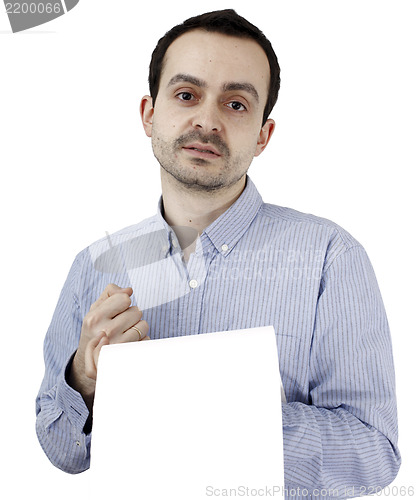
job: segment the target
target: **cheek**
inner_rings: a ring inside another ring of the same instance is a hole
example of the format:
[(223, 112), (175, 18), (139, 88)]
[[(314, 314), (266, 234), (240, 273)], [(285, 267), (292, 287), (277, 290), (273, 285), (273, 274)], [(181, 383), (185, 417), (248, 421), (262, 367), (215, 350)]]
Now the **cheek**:
[(231, 116), (226, 124), (227, 129), (229, 130), (231, 134), (239, 139), (241, 143), (249, 144), (257, 143), (258, 139), (262, 126), (262, 117), (258, 113), (254, 113), (249, 116), (242, 114), (240, 115), (236, 114)]
[(153, 125), (153, 131), (151, 139), (153, 152), (158, 159), (163, 158), (173, 160), (177, 158), (177, 152), (174, 145), (177, 134), (169, 134), (168, 130), (161, 130), (157, 123)]
[(155, 118), (153, 122), (152, 133), (152, 145), (155, 147), (162, 147), (165, 149), (169, 147), (173, 142), (176, 139), (177, 133), (175, 133), (175, 124), (168, 124), (167, 120), (159, 119)]
[(156, 101), (156, 104), (153, 121), (153, 124), (157, 126), (159, 130), (163, 131), (163, 133), (167, 135), (171, 134), (175, 130), (180, 129), (181, 125), (186, 121), (186, 116), (178, 109), (168, 105), (165, 101)]
[(251, 153), (255, 152), (257, 148), (258, 139), (260, 134), (254, 132), (252, 127), (246, 130), (240, 129), (235, 132), (236, 137), (235, 142), (236, 151)]

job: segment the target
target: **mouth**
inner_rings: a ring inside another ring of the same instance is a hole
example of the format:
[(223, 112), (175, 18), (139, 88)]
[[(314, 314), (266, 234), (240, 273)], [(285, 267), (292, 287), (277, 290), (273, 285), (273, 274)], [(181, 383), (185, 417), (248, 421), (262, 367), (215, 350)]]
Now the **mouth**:
[(221, 154), (214, 147), (208, 144), (193, 143), (181, 148), (191, 155), (197, 157), (204, 158), (213, 159), (221, 157)]

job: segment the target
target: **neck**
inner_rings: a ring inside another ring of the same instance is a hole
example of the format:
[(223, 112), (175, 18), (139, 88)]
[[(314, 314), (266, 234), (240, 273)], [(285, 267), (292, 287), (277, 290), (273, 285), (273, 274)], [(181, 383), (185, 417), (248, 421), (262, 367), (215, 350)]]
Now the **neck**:
[[(194, 190), (185, 186), (161, 169), (162, 192), (164, 211), (164, 217), (167, 223), (171, 226), (184, 226), (193, 228), (200, 234), (238, 199), (244, 189), (246, 181), (246, 176), (243, 176), (238, 182), (231, 186), (213, 191)], [(179, 243), (182, 247), (180, 235), (178, 235)]]

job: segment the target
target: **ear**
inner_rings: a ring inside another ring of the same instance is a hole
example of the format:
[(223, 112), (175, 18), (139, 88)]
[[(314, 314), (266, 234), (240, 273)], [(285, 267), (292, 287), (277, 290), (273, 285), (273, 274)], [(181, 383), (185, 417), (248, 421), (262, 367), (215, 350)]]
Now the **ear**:
[(261, 128), (257, 143), (256, 151), (254, 156), (259, 156), (263, 151), (266, 147), (275, 129), (275, 123), (273, 119), (268, 119), (262, 128)]
[(142, 98), (140, 105), (140, 113), (144, 129), (147, 136), (151, 138), (152, 132), (153, 117), (154, 113), (153, 102), (152, 97), (147, 95)]

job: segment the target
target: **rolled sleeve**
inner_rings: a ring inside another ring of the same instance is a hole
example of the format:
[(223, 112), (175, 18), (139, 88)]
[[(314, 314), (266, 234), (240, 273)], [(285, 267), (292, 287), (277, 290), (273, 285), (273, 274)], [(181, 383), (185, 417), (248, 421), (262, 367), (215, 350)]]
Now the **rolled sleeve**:
[(88, 469), (90, 460), (90, 448), (91, 436), (84, 433), (83, 429), (89, 413), (81, 395), (69, 386), (65, 378), (65, 372), (78, 346), (82, 322), (76, 295), (76, 284), (82, 265), (83, 255), (79, 253), (72, 266), (59, 298), (58, 303), (44, 342), (45, 375), (36, 400), (36, 429), (39, 441), (48, 458), (54, 465), (68, 473), (78, 473)]
[(310, 354), (309, 372), (310, 404), (291, 402), (282, 406), (283, 418), (285, 461), (285, 475), (287, 486), (304, 488), (315, 498), (321, 498), (311, 493), (320, 489), (326, 492), (330, 489), (338, 493), (338, 498), (349, 498), (363, 495), (365, 488), (386, 486), (395, 478), (400, 466), (400, 456), (397, 446), (398, 437), (394, 370), (390, 334), (385, 312), (373, 269), (363, 248), (356, 246), (343, 252), (324, 270), (316, 313), (316, 319)]

